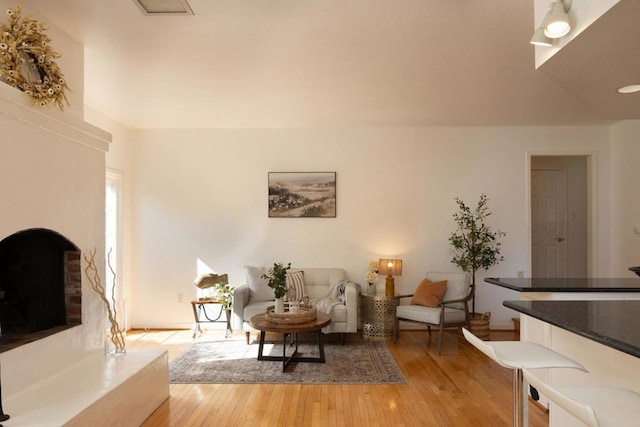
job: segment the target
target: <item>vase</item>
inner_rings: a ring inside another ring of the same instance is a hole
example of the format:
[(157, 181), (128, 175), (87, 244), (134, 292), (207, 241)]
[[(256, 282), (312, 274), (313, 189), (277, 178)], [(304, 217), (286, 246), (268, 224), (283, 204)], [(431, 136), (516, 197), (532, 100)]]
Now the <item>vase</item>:
[(276, 298), (275, 303), (275, 307), (274, 312), (277, 314), (282, 314), (285, 312), (284, 307), (284, 298), (280, 297), (282, 298)]
[(377, 292), (376, 285), (375, 283), (369, 283), (368, 286), (368, 294), (374, 295)]
[(105, 329), (104, 352), (106, 356), (122, 356), (126, 354), (126, 337), (125, 300), (117, 300), (115, 303), (115, 310), (112, 306), (111, 312), (113, 320), (108, 317), (105, 321)]
[(113, 357), (124, 356), (126, 353), (126, 344), (124, 332), (120, 333), (116, 333), (112, 332), (111, 328), (108, 328), (105, 333), (105, 339), (104, 348), (105, 356)]

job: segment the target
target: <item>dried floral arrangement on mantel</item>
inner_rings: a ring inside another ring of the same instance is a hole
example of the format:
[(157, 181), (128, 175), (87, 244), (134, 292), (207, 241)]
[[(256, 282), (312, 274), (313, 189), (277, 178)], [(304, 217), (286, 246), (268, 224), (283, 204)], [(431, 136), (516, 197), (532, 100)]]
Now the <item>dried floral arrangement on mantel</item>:
[(63, 74), (55, 60), (62, 56), (50, 46), (51, 39), (44, 33), (48, 26), (37, 21), (30, 16), (22, 17), (21, 5), (17, 5), (14, 9), (7, 9), (8, 23), (0, 23), (0, 80), (22, 91), (31, 97), (34, 105), (46, 106), (55, 104), (60, 110), (64, 110), (65, 104), (70, 105), (64, 91), (69, 90)]
[(115, 354), (125, 354), (125, 342), (124, 329), (125, 325), (120, 326), (118, 322), (118, 315), (115, 298), (113, 297), (115, 288), (115, 272), (112, 267), (108, 255), (107, 260), (107, 265), (114, 277), (111, 293), (112, 297), (111, 303), (106, 295), (105, 289), (101, 282), (99, 273), (95, 263), (96, 248), (89, 251), (89, 256), (83, 253), (83, 257), (86, 263), (85, 274), (92, 288), (100, 297), (105, 304), (110, 325), (110, 332), (108, 338), (115, 348)]

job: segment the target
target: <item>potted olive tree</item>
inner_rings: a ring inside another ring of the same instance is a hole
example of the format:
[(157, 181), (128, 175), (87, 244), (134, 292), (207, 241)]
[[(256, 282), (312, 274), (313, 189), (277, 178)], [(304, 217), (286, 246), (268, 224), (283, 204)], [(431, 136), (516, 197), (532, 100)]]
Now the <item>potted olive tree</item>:
[[(488, 199), (486, 195), (482, 194), (475, 209), (471, 210), (460, 198), (455, 199), (459, 209), (453, 216), (457, 228), (449, 238), (452, 248), (451, 252), (453, 256), (451, 262), (461, 267), (463, 271), (470, 273), (472, 278), (472, 287), (476, 285), (475, 276), (479, 269), (487, 270), (504, 259), (500, 254), (501, 246), (499, 239), (507, 234), (499, 230), (493, 230), (485, 224), (485, 219), (491, 215), (487, 205)], [(472, 319), (479, 319), (486, 322), (486, 330), (488, 334), (489, 313), (477, 315), (475, 309), (475, 293), (472, 302)], [(475, 322), (472, 320), (472, 328)]]

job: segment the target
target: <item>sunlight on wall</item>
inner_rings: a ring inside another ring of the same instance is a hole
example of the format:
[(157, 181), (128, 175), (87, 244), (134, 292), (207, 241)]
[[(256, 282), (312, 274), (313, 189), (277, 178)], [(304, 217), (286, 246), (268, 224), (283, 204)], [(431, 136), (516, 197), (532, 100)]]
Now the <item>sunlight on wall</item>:
[[(207, 264), (200, 258), (196, 258), (196, 274), (194, 277), (194, 284), (197, 283), (199, 277), (206, 274), (217, 274), (221, 275), (226, 273), (218, 273)], [(211, 298), (216, 296), (215, 292), (213, 287), (205, 289), (201, 289), (196, 286), (196, 295), (197, 299), (206, 298)], [(207, 307), (205, 310), (209, 311)]]
[(197, 277), (203, 274), (214, 273), (214, 274), (218, 274), (217, 272), (210, 267), (203, 261), (199, 258), (197, 258), (196, 261), (196, 273), (195, 277)]

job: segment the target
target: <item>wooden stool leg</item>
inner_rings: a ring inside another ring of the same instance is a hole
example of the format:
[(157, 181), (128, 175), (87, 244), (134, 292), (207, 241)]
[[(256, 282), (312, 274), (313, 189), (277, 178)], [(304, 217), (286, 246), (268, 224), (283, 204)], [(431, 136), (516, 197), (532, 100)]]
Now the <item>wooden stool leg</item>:
[(249, 345), (250, 339), (250, 332), (246, 332), (246, 344)]

